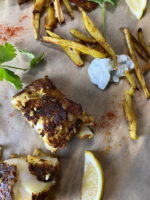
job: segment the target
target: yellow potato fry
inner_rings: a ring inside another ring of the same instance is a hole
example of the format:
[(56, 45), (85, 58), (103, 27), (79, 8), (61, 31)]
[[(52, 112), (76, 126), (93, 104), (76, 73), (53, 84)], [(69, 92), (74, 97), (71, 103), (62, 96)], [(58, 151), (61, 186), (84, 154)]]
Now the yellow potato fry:
[(46, 9), (49, 7), (52, 2), (52, 0), (45, 0), (43, 8), (44, 7)]
[(64, 22), (65, 21), (63, 13), (60, 5), (60, 1), (58, 0), (54, 0), (53, 4), (54, 3), (55, 12), (56, 14), (56, 19), (57, 17), (60, 24)]
[(127, 28), (122, 29), (124, 30), (126, 40), (130, 54), (131, 58), (134, 63), (135, 67), (135, 71), (141, 86), (143, 90), (146, 97), (146, 98), (150, 98), (150, 94), (145, 82), (142, 72), (140, 68), (135, 54), (133, 49), (133, 45), (130, 34)]
[(102, 53), (89, 47), (88, 47), (77, 42), (72, 41), (68, 40), (53, 38), (45, 36), (44, 35), (43, 39), (46, 43), (47, 42), (55, 44), (66, 47), (78, 50), (86, 54), (90, 55), (95, 58), (105, 58), (106, 56), (106, 54), (104, 53)]
[(135, 140), (137, 139), (136, 130), (136, 116), (134, 111), (132, 99), (132, 95), (129, 94), (129, 91), (126, 91), (125, 95), (125, 99), (123, 103), (123, 106), (126, 117), (129, 123), (129, 133), (131, 138)]
[[(77, 53), (79, 52), (77, 52), (73, 49), (67, 47), (61, 46), (66, 53), (76, 65), (80, 67), (83, 66), (83, 62), (79, 54)], [(50, 31), (47, 31), (47, 32), (51, 37), (61, 39), (61, 37), (54, 33)]]
[(149, 56), (145, 51), (143, 47), (137, 39), (130, 33), (132, 42), (133, 42), (133, 45), (135, 49), (141, 58), (143, 58), (147, 63), (150, 58), (149, 57)]
[(51, 30), (56, 27), (57, 21), (56, 17), (55, 16), (55, 12), (54, 7), (51, 6), (47, 8), (47, 14), (45, 18), (45, 29), (50, 30)]
[(73, 18), (74, 20), (74, 15), (72, 9), (68, 0), (63, 0), (63, 2), (72, 20)]
[(139, 28), (137, 34), (138, 32), (138, 38), (140, 43), (143, 47), (146, 52), (149, 56), (150, 58), (150, 48), (146, 43), (144, 39), (143, 32), (141, 28)]
[(103, 47), (99, 44), (98, 44), (93, 47), (93, 48), (98, 51), (102, 52), (108, 55)]
[(142, 69), (142, 71), (143, 73), (150, 69), (150, 60)]
[(78, 39), (87, 43), (94, 44), (98, 42), (92, 38), (91, 38), (87, 36), (81, 32), (75, 29), (70, 29), (70, 33), (75, 37)]
[(125, 71), (125, 75), (131, 86), (130, 91), (129, 89), (129, 94), (132, 95), (134, 95), (135, 89), (137, 88), (134, 80), (131, 75), (129, 71), (127, 71), (129, 70)]
[(84, 10), (81, 8), (78, 9), (81, 11), (83, 18), (85, 26), (87, 30), (94, 39), (102, 46), (111, 57), (113, 61), (114, 65), (114, 69), (115, 69), (119, 68), (117, 66), (117, 57), (114, 51), (107, 42), (99, 31), (95, 26)]
[(44, 3), (45, 0), (35, 0), (33, 12), (33, 22), (32, 20), (34, 35), (35, 39), (38, 39), (39, 28), (40, 24), (40, 16)]

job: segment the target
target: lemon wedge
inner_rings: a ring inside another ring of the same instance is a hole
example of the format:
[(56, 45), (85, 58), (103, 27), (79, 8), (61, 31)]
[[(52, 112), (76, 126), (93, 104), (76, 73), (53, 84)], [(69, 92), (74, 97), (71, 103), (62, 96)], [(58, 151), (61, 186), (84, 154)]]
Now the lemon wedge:
[(99, 162), (95, 157), (92, 152), (89, 151), (85, 151), (85, 159), (84, 170), (84, 174), (82, 184), (81, 200), (100, 200), (102, 196), (103, 191), (104, 179), (103, 171), (100, 163)]
[(142, 16), (144, 11), (146, 8), (147, 4), (147, 0), (126, 0), (126, 2), (128, 5), (131, 11), (137, 18), (137, 19), (141, 19)]

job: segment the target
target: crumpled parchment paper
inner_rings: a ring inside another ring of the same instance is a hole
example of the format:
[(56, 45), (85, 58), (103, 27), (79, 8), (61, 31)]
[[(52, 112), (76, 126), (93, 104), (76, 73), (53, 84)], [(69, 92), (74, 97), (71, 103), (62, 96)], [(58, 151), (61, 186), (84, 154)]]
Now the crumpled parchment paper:
[[(32, 81), (47, 75), (51, 78), (55, 85), (70, 98), (78, 103), (82, 104), (84, 110), (94, 117), (97, 125), (94, 138), (90, 140), (80, 140), (74, 137), (68, 144), (66, 148), (59, 150), (56, 155), (60, 158), (61, 166), (61, 175), (58, 183), (50, 195), (50, 199), (55, 200), (79, 200), (80, 196), (81, 182), (83, 173), (84, 159), (84, 151), (87, 149), (93, 151), (98, 159), (100, 160), (104, 170), (105, 183), (103, 200), (150, 200), (150, 161), (149, 157), (150, 147), (150, 125), (149, 121), (150, 113), (150, 103), (145, 97), (141, 90), (137, 91), (134, 97), (134, 105), (137, 117), (137, 133), (140, 138), (136, 141), (132, 141), (128, 135), (128, 125), (123, 112), (122, 103), (125, 90), (130, 87), (126, 80), (122, 79), (119, 84), (111, 84), (104, 92), (99, 90), (97, 87), (91, 84), (88, 76), (87, 69), (92, 58), (89, 56), (85, 56), (85, 66), (82, 68), (77, 68), (62, 50), (58, 46), (45, 44), (35, 40), (33, 36), (32, 23), (32, 12), (33, 2), (19, 7), (16, 0), (0, 0), (0, 43), (4, 43), (4, 38), (15, 45), (17, 49), (26, 49), (38, 55), (44, 51), (45, 61), (33, 69), (28, 72), (24, 72), (16, 71), (21, 77), (25, 86)], [(12, 107), (10, 103), (12, 96), (17, 92), (8, 82), (0, 82), (0, 144), (3, 148), (3, 159), (8, 158), (10, 153), (23, 154), (32, 153), (34, 148), (40, 148), (46, 151), (42, 141), (37, 134), (25, 121), (19, 112)], [(120, 27), (127, 27), (134, 33), (137, 27), (142, 27), (145, 35), (146, 40), (150, 42), (150, 31), (149, 27), (150, 7), (150, 2), (146, 13), (142, 20), (138, 23), (136, 19), (130, 12), (124, 0), (119, 0), (117, 10), (108, 5), (105, 13), (107, 28), (107, 39), (118, 55), (124, 53), (126, 48), (124, 37), (119, 30)], [(58, 25), (55, 31), (65, 38), (73, 39), (69, 32), (69, 28), (76, 28), (86, 33), (81, 15), (77, 10), (74, 10), (75, 20), (71, 20), (68, 15), (65, 14), (66, 22), (63, 26)], [(99, 7), (89, 15), (97, 26), (101, 29), (101, 13)], [(17, 67), (25, 67), (29, 64), (25, 57), (19, 54), (13, 63)], [(14, 36), (9, 35), (6, 30), (8, 26), (20, 27)], [(145, 77), (147, 83), (150, 89), (150, 73), (147, 73)], [(41, 35), (45, 34), (44, 31), (43, 22), (41, 22)]]

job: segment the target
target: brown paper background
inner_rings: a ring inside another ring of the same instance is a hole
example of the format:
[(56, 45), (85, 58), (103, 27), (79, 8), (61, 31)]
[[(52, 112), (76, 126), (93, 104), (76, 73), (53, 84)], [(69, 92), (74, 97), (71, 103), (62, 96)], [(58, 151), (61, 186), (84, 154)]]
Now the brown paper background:
[[(47, 75), (51, 78), (56, 86), (70, 98), (75, 101), (82, 104), (85, 111), (92, 115), (97, 123), (94, 139), (88, 140), (80, 140), (74, 137), (68, 144), (66, 148), (59, 150), (56, 155), (60, 158), (61, 166), (61, 171), (60, 180), (50, 196), (52, 200), (79, 200), (84, 161), (84, 151), (87, 149), (92, 151), (100, 161), (104, 170), (105, 184), (103, 200), (150, 200), (150, 161), (149, 157), (150, 147), (150, 125), (149, 120), (150, 114), (149, 110), (150, 106), (150, 102), (146, 100), (141, 90), (137, 91), (134, 98), (134, 105), (137, 117), (137, 132), (140, 138), (136, 141), (132, 141), (128, 136), (128, 126), (123, 112), (122, 105), (123, 96), (125, 91), (129, 86), (126, 80), (122, 79), (119, 84), (111, 84), (105, 91), (101, 91), (95, 86), (91, 84), (88, 75), (87, 70), (89, 63), (92, 59), (89, 55), (86, 59), (84, 68), (77, 68), (59, 47), (52, 45), (43, 44), (34, 40), (32, 28), (32, 10), (33, 4), (29, 3), (20, 7), (17, 4), (16, 0), (0, 0), (0, 24), (8, 24), (18, 26), (23, 25), (25, 30), (19, 33), (17, 37), (13, 37), (10, 41), (19, 49), (24, 48), (38, 55), (44, 51), (45, 57), (45, 62), (30, 71), (26, 73), (17, 71), (21, 75), (24, 85), (28, 84), (32, 81)], [(6, 82), (0, 82), (0, 145), (3, 146), (3, 159), (8, 158), (10, 153), (24, 154), (31, 153), (35, 147), (40, 148), (46, 151), (45, 147), (36, 132), (27, 124), (18, 111), (11, 107), (10, 102), (16, 90)], [(150, 16), (150, 2), (146, 13), (141, 21), (137, 22), (136, 18), (131, 14), (124, 0), (120, 0), (116, 10), (107, 5), (106, 17), (107, 31), (107, 39), (118, 54), (124, 53), (125, 45), (124, 37), (119, 30), (120, 27), (127, 26), (133, 33), (139, 25), (143, 28), (146, 40), (150, 42), (149, 18)], [(72, 39), (72, 35), (69, 35), (69, 29), (73, 27), (86, 32), (83, 23), (80, 13), (74, 10), (75, 20), (71, 21), (69, 16), (65, 15), (66, 20), (66, 24), (61, 27), (59, 24), (55, 31), (64, 37)], [(89, 15), (101, 30), (100, 9), (98, 8)], [(28, 63), (23, 56), (19, 55), (13, 63), (16, 66), (26, 67)], [(145, 77), (148, 85), (150, 89), (150, 72)], [(20, 23), (18, 19), (27, 14), (27, 18)], [(110, 112), (116, 115), (109, 120), (107, 115)], [(40, 33), (44, 35), (44, 28)]]

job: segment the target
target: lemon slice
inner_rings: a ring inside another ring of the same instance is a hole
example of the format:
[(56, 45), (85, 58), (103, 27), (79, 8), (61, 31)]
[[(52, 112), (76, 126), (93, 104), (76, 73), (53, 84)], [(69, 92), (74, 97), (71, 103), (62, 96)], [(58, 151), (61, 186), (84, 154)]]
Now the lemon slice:
[(104, 180), (103, 171), (101, 165), (97, 159), (95, 157), (90, 151), (85, 151), (85, 158), (84, 171), (84, 175), (82, 183), (82, 185), (81, 200), (100, 200), (102, 196), (103, 190)]
[(144, 11), (146, 8), (147, 4), (147, 0), (126, 0), (126, 2), (128, 5), (131, 11), (137, 18), (137, 19), (141, 19), (142, 16)]

